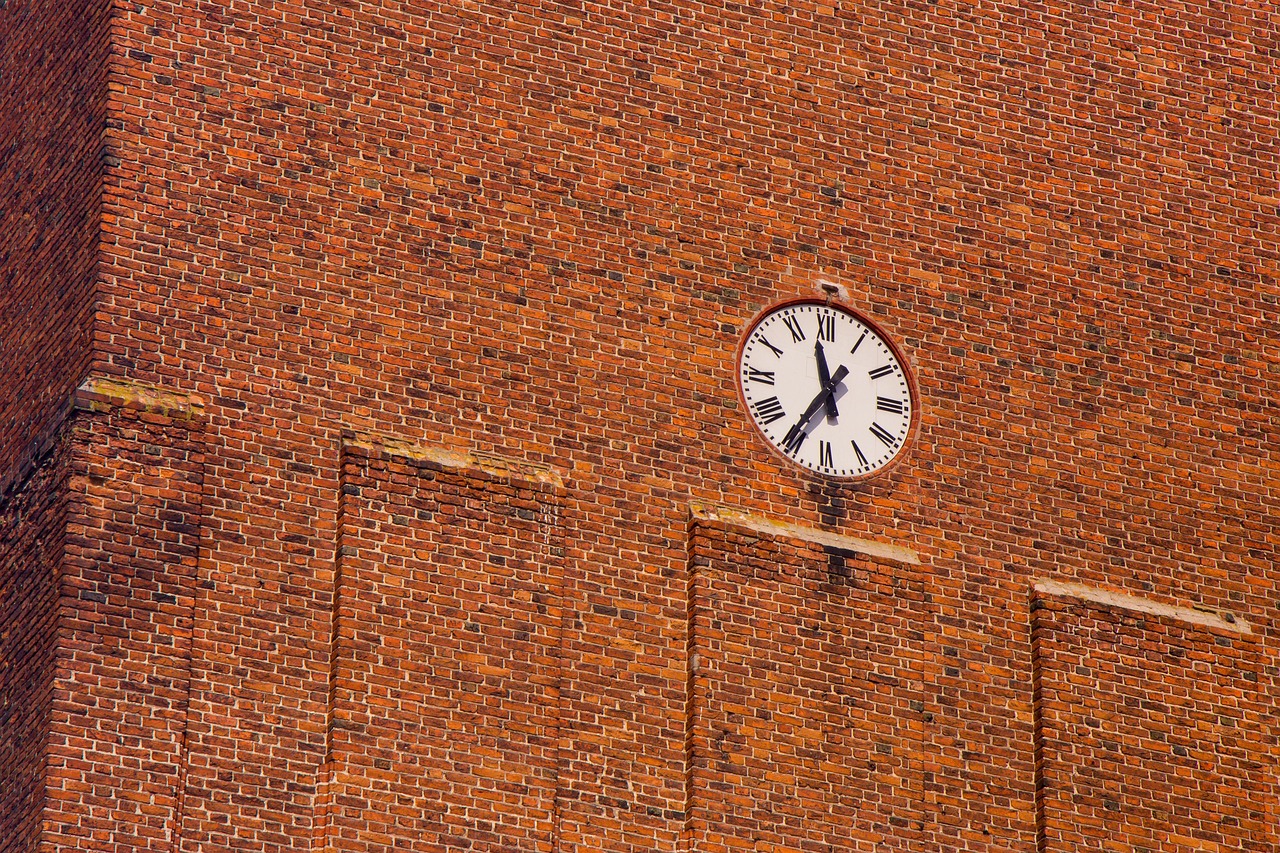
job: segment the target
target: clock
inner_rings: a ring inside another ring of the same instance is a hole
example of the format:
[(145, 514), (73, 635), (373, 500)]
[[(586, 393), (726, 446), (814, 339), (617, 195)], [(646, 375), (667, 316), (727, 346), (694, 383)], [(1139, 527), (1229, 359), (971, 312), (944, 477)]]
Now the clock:
[(887, 337), (869, 321), (832, 302), (799, 301), (782, 304), (767, 311), (753, 322), (741, 345), (737, 367), (738, 385), (747, 413), (768, 443), (788, 460), (825, 476), (847, 478), (862, 477), (883, 470), (901, 453), (909, 437), (917, 411), (912, 384), (903, 357)]

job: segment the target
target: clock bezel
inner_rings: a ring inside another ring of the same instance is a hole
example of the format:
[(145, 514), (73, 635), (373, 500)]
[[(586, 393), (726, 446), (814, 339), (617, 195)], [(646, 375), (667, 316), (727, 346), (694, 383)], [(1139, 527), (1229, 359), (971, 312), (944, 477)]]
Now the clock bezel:
[[(840, 299), (832, 297), (812, 297), (798, 296), (779, 299), (770, 303), (753, 315), (740, 334), (733, 365), (733, 381), (740, 409), (752, 430), (774, 456), (785, 461), (791, 469), (829, 481), (848, 483), (858, 482), (884, 476), (901, 464), (915, 440), (923, 415), (921, 399), (913, 365), (893, 335), (889, 334), (883, 325), (861, 310)], [(789, 456), (769, 438), (751, 415), (742, 380), (742, 358), (751, 335), (766, 318), (779, 311), (797, 305), (823, 306), (846, 313), (877, 335), (886, 345), (902, 369), (911, 403), (912, 415), (902, 444), (887, 463), (876, 469), (862, 473), (846, 475), (826, 473), (807, 466)]]

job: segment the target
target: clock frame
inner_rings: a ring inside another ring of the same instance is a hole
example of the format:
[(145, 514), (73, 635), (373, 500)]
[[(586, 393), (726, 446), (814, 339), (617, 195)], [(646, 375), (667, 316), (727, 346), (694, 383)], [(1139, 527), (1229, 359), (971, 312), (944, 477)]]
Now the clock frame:
[(820, 476), (845, 480), (857, 480), (882, 474), (901, 459), (913, 436), (919, 420), (919, 396), (907, 359), (893, 339), (876, 323), (863, 314), (832, 299), (792, 299), (772, 305), (753, 318), (741, 339), (735, 364), (736, 387), (747, 418), (775, 454)]

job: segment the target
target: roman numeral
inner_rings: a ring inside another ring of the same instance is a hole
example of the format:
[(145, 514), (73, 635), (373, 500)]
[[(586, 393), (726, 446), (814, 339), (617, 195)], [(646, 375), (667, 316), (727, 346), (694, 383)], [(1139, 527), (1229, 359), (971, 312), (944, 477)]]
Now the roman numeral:
[(851, 349), (849, 354), (854, 354), (857, 350), (863, 341), (867, 336), (868, 332), (864, 331), (857, 341)]
[(902, 401), (881, 396), (877, 398), (877, 408), (882, 411), (893, 413), (900, 414), (904, 411), (904, 405)]
[(773, 386), (775, 383), (775, 372), (761, 370), (748, 366), (746, 369), (746, 376), (749, 381), (757, 382)]
[(793, 316), (783, 317), (784, 323), (791, 334), (794, 342), (802, 341), (806, 337), (797, 318)]
[(832, 456), (832, 448), (830, 443), (826, 441), (821, 441), (819, 451), (819, 466), (830, 468), (833, 467)]
[(855, 441), (851, 441), (852, 447), (862, 467), (865, 467), (869, 464), (867, 459)]
[(869, 371), (869, 376), (873, 379), (878, 379), (894, 371), (893, 365), (886, 365)]
[(785, 412), (781, 404), (776, 397), (769, 397), (753, 404), (753, 408), (756, 414), (757, 418), (765, 424), (770, 424), (779, 419), (785, 417)]
[(834, 315), (824, 315), (820, 314), (817, 318), (817, 336), (818, 340), (823, 341), (833, 342), (835, 337), (834, 322)]
[(784, 450), (789, 454), (794, 456), (807, 437), (801, 426), (795, 424), (788, 432), (784, 439)]
[(778, 357), (783, 356), (783, 350), (775, 346), (768, 341), (762, 334), (759, 338), (760, 342), (764, 344), (768, 348)]
[(894, 437), (881, 426), (877, 423), (873, 422), (870, 428), (870, 432), (883, 443), (887, 446), (891, 448), (895, 446)]

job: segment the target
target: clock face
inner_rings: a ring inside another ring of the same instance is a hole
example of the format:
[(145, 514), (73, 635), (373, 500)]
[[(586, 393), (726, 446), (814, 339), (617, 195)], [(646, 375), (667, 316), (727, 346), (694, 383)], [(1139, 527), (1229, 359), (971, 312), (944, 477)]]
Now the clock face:
[(761, 316), (748, 332), (739, 357), (738, 382), (749, 416), (770, 444), (790, 460), (816, 472), (833, 477), (859, 477), (885, 468), (905, 446), (916, 410), (905, 367), (890, 343), (875, 329), (847, 310), (828, 303), (788, 303)]

